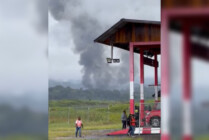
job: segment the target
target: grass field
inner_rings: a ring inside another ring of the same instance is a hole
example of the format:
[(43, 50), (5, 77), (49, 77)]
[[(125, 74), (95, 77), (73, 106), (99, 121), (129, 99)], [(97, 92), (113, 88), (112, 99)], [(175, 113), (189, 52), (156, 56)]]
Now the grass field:
[[(96, 130), (105, 130), (110, 132), (114, 130), (121, 129), (121, 122), (120, 118), (123, 110), (126, 110), (128, 115), (129, 102), (124, 102), (102, 101), (85, 101), (65, 100), (61, 100), (59, 101), (50, 101), (49, 104), (49, 139), (54, 139), (60, 137), (74, 137), (75, 133), (75, 125), (74, 123), (78, 116), (80, 116), (84, 124), (84, 128), (82, 131), (82, 135), (86, 136), (87, 135), (95, 135), (94, 132)], [(153, 101), (146, 101), (148, 103)]]
[[(74, 123), (77, 117), (80, 116), (84, 124), (84, 128), (82, 130), (82, 134), (85, 138), (91, 139), (91, 137), (89, 138), (89, 136), (96, 136), (100, 139), (118, 139), (128, 140), (132, 138), (130, 138), (125, 136), (121, 137), (104, 137), (106, 133), (116, 130), (122, 129), (121, 128), (121, 123), (120, 119), (122, 111), (126, 110), (128, 115), (129, 102), (122, 102), (100, 101), (85, 101), (65, 100), (61, 100), (59, 101), (50, 101), (49, 104), (49, 139), (55, 139), (59, 138), (68, 139), (75, 139), (75, 128)], [(194, 139), (201, 140), (207, 140), (209, 137), (208, 135), (204, 135), (200, 136), (194, 137)], [(138, 137), (135, 139), (139, 140), (144, 138), (143, 136), (142, 137)], [(149, 100), (145, 102), (147, 103), (151, 103), (154, 101), (150, 100)], [(148, 137), (152, 137), (147, 135), (146, 136), (145, 140)], [(93, 140), (94, 139), (98, 139), (96, 138), (92, 137)], [(149, 139), (154, 139), (152, 138), (148, 138)]]

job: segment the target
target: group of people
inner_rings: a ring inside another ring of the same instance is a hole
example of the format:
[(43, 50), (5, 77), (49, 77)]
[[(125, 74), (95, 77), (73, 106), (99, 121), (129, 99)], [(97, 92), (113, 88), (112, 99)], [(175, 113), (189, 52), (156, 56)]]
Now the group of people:
[(134, 134), (136, 123), (134, 115), (130, 114), (127, 118), (126, 111), (124, 110), (121, 116), (122, 125), (122, 129), (126, 129), (127, 126), (129, 126), (128, 135), (134, 137)]

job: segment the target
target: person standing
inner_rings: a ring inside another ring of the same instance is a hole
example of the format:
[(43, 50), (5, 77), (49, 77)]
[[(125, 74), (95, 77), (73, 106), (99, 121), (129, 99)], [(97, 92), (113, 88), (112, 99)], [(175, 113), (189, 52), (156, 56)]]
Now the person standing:
[(126, 129), (127, 119), (126, 111), (124, 110), (121, 116), (122, 125), (122, 129)]
[(79, 137), (81, 137), (81, 126), (83, 129), (83, 125), (82, 121), (80, 117), (78, 117), (75, 123), (76, 131), (75, 137), (76, 135), (76, 138), (79, 131)]
[(134, 133), (136, 124), (136, 121), (134, 115), (131, 115), (130, 118), (130, 130), (129, 128), (130, 134), (133, 138), (134, 137)]

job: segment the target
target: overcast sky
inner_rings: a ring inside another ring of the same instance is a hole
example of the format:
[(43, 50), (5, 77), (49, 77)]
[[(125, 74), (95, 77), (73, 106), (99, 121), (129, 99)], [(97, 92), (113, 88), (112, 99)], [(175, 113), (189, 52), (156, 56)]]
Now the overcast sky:
[[(103, 87), (105, 83), (110, 83), (109, 86), (114, 85), (120, 86), (126, 82), (129, 83), (128, 53), (125, 51), (114, 49), (114, 58), (121, 58), (121, 63), (108, 65), (105, 59), (110, 56), (110, 47), (99, 45), (92, 41), (122, 18), (126, 18), (146, 20), (160, 21), (160, 0), (82, 0), (49, 0), (49, 12), (47, 12), (48, 2), (41, 0), (19, 0), (15, 1), (11, 0), (6, 1), (2, 0), (0, 6), (0, 45), (1, 49), (0, 54), (0, 85), (0, 92), (1, 100), (6, 100), (1, 96), (10, 97), (21, 97), (26, 95), (28, 102), (32, 103), (32, 99), (37, 101), (30, 106), (38, 103), (41, 109), (44, 103), (47, 110), (48, 88), (48, 78), (53, 80), (74, 82), (81, 83), (88, 87)], [(202, 62), (195, 60), (192, 67), (194, 79), (193, 84), (200, 87), (203, 86), (207, 87), (208, 83), (208, 63)], [(154, 73), (152, 68), (145, 66), (145, 83)], [(135, 69), (135, 81), (139, 83), (138, 61), (139, 61), (138, 55), (135, 55), (136, 66)], [(47, 62), (47, 47), (48, 45), (49, 57)], [(175, 48), (177, 44), (178, 40), (173, 42)], [(88, 79), (90, 84), (85, 84)], [(49, 25), (47, 21), (49, 19)], [(11, 103), (17, 103), (13, 101)], [(153, 81), (148, 82), (153, 83)]]
[(39, 0), (19, 0), (15, 1), (11, 0), (0, 0), (0, 39), (0, 49), (1, 47), (0, 56), (0, 103), (6, 103), (11, 104), (17, 106), (17, 104), (27, 106), (37, 110), (47, 111), (48, 97), (48, 71), (47, 50), (47, 46), (48, 40), (47, 36), (48, 30), (48, 16), (47, 1)]
[[(89, 44), (97, 37), (101, 34), (108, 29), (122, 18), (135, 19), (145, 20), (160, 21), (160, 0), (113, 0), (90, 0), (78, 1), (77, 3), (70, 1), (62, 1), (58, 2), (55, 0), (51, 0), (49, 6), (49, 72), (49, 78), (54, 80), (63, 81), (82, 81), (85, 74), (85, 64), (83, 65), (78, 62), (81, 60), (81, 52), (75, 50), (76, 47), (80, 47), (76, 41), (78, 39), (82, 42), (82, 38), (78, 38), (81, 33), (82, 35), (82, 30), (79, 30), (80, 26), (79, 24), (83, 22), (87, 22), (86, 25), (90, 20), (94, 20), (96, 23), (90, 24), (87, 28), (92, 28), (93, 35), (86, 39)], [(100, 46), (103, 50), (100, 62), (104, 66), (106, 62), (106, 57), (109, 57), (110, 53), (110, 48), (105, 46)], [(110, 68), (102, 70), (111, 71), (114, 66), (112, 65), (116, 65), (114, 69), (119, 69), (122, 64), (124, 68), (129, 66), (128, 60), (123, 64), (123, 58), (121, 64), (117, 65), (118, 64), (111, 64), (112, 66), (107, 66)], [(146, 66), (145, 69), (145, 81), (147, 77), (153, 77), (154, 69)], [(118, 49), (114, 49), (114, 57), (120, 58), (122, 52), (127, 58), (128, 53)], [(86, 20), (78, 19), (78, 26), (73, 26), (75, 20), (77, 20), (76, 17), (82, 16), (84, 13), (88, 19)], [(126, 80), (128, 84), (129, 71), (126, 68), (123, 72), (127, 75)], [(138, 54), (136, 54), (136, 66), (138, 68), (139, 64), (137, 61), (139, 61)], [(136, 69), (136, 81), (139, 81), (138, 70), (137, 68)], [(79, 33), (72, 31), (76, 28), (78, 28)], [(92, 44), (92, 47), (88, 47), (89, 50), (93, 48), (96, 44)], [(96, 78), (103, 80), (100, 76)], [(89, 57), (89, 62), (93, 61)], [(85, 35), (86, 29), (83, 30)], [(100, 28), (96, 28), (97, 24)], [(83, 44), (87, 47), (89, 45)], [(95, 60), (97, 57), (95, 54)]]
[[(68, 81), (81, 82), (84, 74), (83, 69), (84, 65), (79, 62), (81, 58), (81, 53), (75, 49), (78, 45), (76, 43), (73, 27), (76, 29), (77, 26), (73, 25), (72, 19), (84, 13), (90, 18), (97, 22), (100, 28), (96, 28), (100, 31), (91, 29), (90, 32), (97, 33), (91, 38), (87, 38), (89, 42), (93, 42), (93, 40), (122, 18), (129, 18), (136, 19), (160, 21), (160, 0), (112, 0), (95, 0), (73, 1), (74, 3), (70, 0), (67, 1), (63, 0), (58, 1), (54, 0), (49, 0), (49, 10), (48, 14), (43, 14), (47, 12), (47, 3), (40, 2), (40, 0), (34, 0), (29, 2), (26, 0), (19, 0), (18, 2), (14, 2), (11, 0), (6, 1), (1, 1), (0, 10), (0, 24), (1, 28), (0, 37), (0, 48), (1, 46), (0, 56), (1, 62), (0, 77), (0, 94), (6, 93), (10, 93), (14, 95), (24, 95), (25, 93), (33, 91), (38, 93), (47, 92), (47, 80), (48, 78), (61, 81)], [(128, 65), (121, 55), (123, 53), (127, 56), (126, 52), (115, 49), (114, 56), (122, 60), (121, 64), (103, 65), (108, 68), (105, 71), (112, 70), (111, 68), (118, 69), (124, 66), (128, 67)], [(110, 56), (110, 48), (103, 46), (96, 46), (97, 43), (91, 43), (92, 47), (87, 47), (90, 51), (95, 46), (99, 48), (103, 48), (104, 54), (99, 61), (99, 63), (106, 64), (105, 58)], [(194, 70), (197, 74), (194, 74), (195, 79), (209, 79), (202, 75), (198, 75), (198, 68), (199, 69), (206, 73), (208, 67), (203, 63), (199, 64), (195, 63)], [(145, 81), (147, 77), (153, 77), (153, 68), (145, 66)], [(49, 58), (47, 62), (47, 25), (49, 29), (48, 35), (49, 51)], [(207, 80), (202, 80), (196, 81), (196, 85), (203, 85), (207, 84)], [(54, 4), (59, 7), (51, 8), (54, 1), (59, 2)], [(138, 71), (135, 72), (137, 82), (139, 78)], [(52, 15), (52, 11), (58, 14), (58, 16)], [(97, 24), (93, 24), (88, 27), (93, 27)], [(125, 75), (129, 76), (128, 69)], [(47, 16), (49, 20), (49, 24), (47, 24)], [(134, 60), (138, 61), (140, 59), (137, 58)], [(136, 67), (139, 66), (137, 61)], [(98, 71), (103, 71), (99, 69)]]

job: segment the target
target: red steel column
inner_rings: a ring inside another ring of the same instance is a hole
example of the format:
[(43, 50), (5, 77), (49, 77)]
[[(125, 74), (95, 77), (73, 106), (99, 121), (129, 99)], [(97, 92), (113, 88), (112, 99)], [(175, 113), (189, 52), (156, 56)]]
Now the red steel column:
[(129, 57), (129, 61), (130, 75), (130, 114), (134, 114), (134, 50), (133, 52), (134, 48), (133, 44), (130, 43), (129, 46), (129, 53), (130, 53)]
[[(155, 102), (158, 102), (158, 86), (157, 88), (158, 84), (158, 72), (157, 67), (158, 69), (157, 64), (158, 63), (155, 63), (154, 71), (155, 77), (155, 87), (154, 85), (155, 93)], [(157, 54), (154, 54), (154, 58), (155, 62), (157, 62)]]
[(142, 49), (140, 49), (140, 126), (144, 126), (144, 122), (142, 121), (144, 117), (144, 55), (143, 57), (144, 50)]
[(183, 140), (192, 140), (192, 131), (191, 122), (192, 124), (191, 117), (191, 80), (190, 75), (191, 77), (190, 71), (191, 73), (190, 68), (191, 63), (190, 60), (190, 47), (190, 28), (188, 24), (185, 24), (183, 28), (183, 48), (182, 46), (183, 52), (183, 67), (182, 65), (183, 71), (183, 107)]
[(170, 118), (170, 112), (169, 93), (169, 89), (170, 85), (169, 80), (169, 55), (168, 32), (168, 22), (169, 20), (165, 10), (161, 10), (161, 140), (170, 140), (170, 126), (169, 122)]

